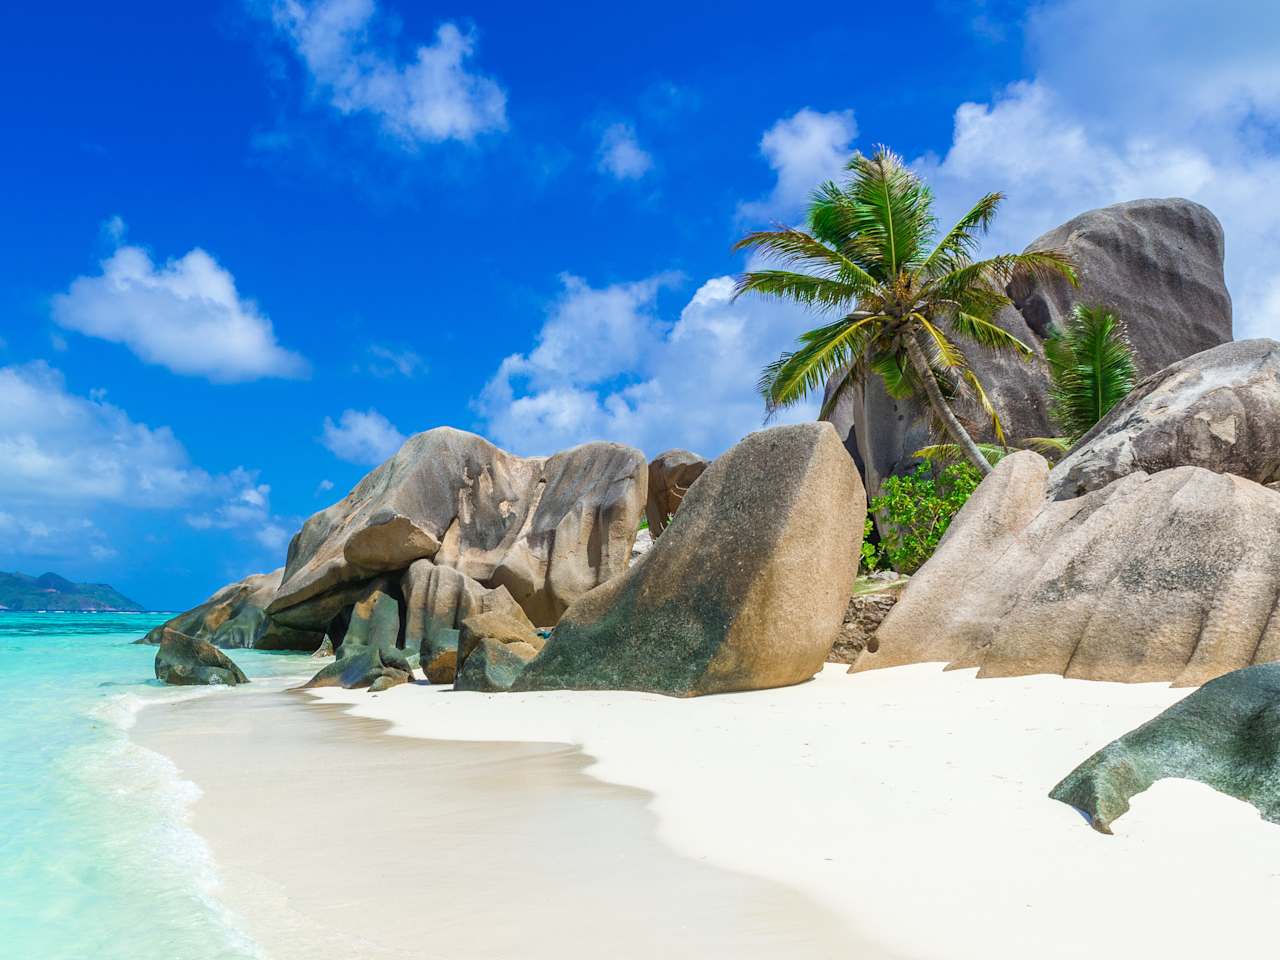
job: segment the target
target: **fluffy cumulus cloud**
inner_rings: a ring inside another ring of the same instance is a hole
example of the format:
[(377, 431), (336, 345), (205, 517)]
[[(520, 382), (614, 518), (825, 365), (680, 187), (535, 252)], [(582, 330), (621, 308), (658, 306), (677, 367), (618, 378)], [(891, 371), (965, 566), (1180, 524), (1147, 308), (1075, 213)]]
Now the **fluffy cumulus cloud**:
[(760, 151), (776, 174), (776, 183), (768, 197), (741, 205), (739, 213), (744, 220), (789, 220), (801, 212), (816, 186), (825, 180), (839, 177), (849, 159), (857, 129), (852, 110), (824, 113), (805, 108), (791, 116), (779, 120), (763, 134), (760, 144)]
[(194, 528), (239, 531), (273, 554), (280, 554), (288, 544), (293, 532), (301, 523), (295, 519), (278, 517), (272, 514), (270, 504), (270, 485), (257, 482), (257, 473), (238, 468), (219, 480), (218, 486), (224, 491), (221, 501), (207, 511), (188, 514), (187, 523)]
[[(651, 455), (677, 445), (714, 456), (763, 423), (765, 409), (755, 390), (755, 372), (790, 346), (808, 321), (799, 309), (745, 300), (732, 301), (733, 278), (725, 276), (706, 281), (671, 322), (664, 322), (657, 309), (658, 292), (674, 282), (669, 274), (635, 283), (593, 288), (576, 277), (564, 277), (565, 291), (548, 315), (532, 352), (507, 357), (477, 403), (490, 437), (503, 446), (524, 454), (548, 453), (594, 438), (632, 443)], [(813, 418), (817, 408), (807, 405), (790, 410), (779, 422)]]
[[(1221, 218), (1227, 237), (1227, 280), (1235, 302), (1236, 336), (1280, 335), (1280, 290), (1270, 253), (1280, 245), (1280, 219), (1267, 202), (1280, 175), (1280, 7), (1225, 0), (1208, 19), (1190, 5), (1141, 0), (1119, 5), (1098, 0), (1065, 0), (1039, 7), (1028, 20), (1027, 44), (1035, 76), (1014, 84), (988, 103), (965, 103), (956, 110), (953, 143), (942, 155), (922, 158), (917, 165), (934, 186), (944, 213), (951, 216), (986, 190), (1001, 190), (1009, 196), (987, 248), (1018, 249), (1046, 230), (1089, 208), (1141, 197), (1182, 196), (1205, 204)], [(1106, 64), (1106, 70), (1080, 70), (1080, 63)]]
[(124, 410), (107, 402), (101, 390), (84, 397), (69, 391), (62, 373), (40, 360), (26, 364), (0, 368), (0, 525), (0, 539), (10, 551), (35, 555), (75, 555), (76, 550), (87, 551), (94, 560), (108, 557), (114, 551), (92, 519), (94, 511), (132, 509), (152, 512), (184, 508), (205, 511), (193, 526), (240, 530), (256, 539), (281, 539), (270, 530), (282, 524), (270, 514), (266, 498), (270, 488), (257, 483), (253, 474), (240, 468), (228, 474), (212, 474), (192, 464), (186, 450), (168, 427), (152, 427), (133, 420)]
[(347, 408), (336, 421), (326, 416), (320, 442), (337, 457), (350, 462), (363, 465), (378, 465), (397, 451), (406, 439), (385, 416), (373, 409), (362, 411)]
[(168, 427), (153, 427), (133, 421), (124, 410), (102, 400), (69, 393), (61, 373), (40, 360), (29, 364), (0, 368), (0, 478), (0, 498), (107, 503), (145, 507), (173, 507), (208, 489), (213, 478), (191, 464), (184, 448)]
[(272, 21), (305, 66), (317, 91), (341, 114), (366, 113), (376, 118), (386, 132), (406, 146), (450, 140), (471, 141), (481, 134), (506, 128), (506, 95), (495, 80), (469, 69), (468, 62), (475, 50), (475, 35), (448, 21), (439, 26), (433, 43), (418, 46), (410, 58), (401, 61), (390, 44), (378, 41), (386, 32), (384, 20), (374, 0), (275, 0), (271, 7)]
[(619, 121), (605, 129), (597, 153), (597, 166), (600, 171), (618, 180), (634, 180), (642, 178), (653, 166), (653, 157), (639, 145), (633, 125)]
[(74, 279), (67, 291), (52, 298), (52, 317), (60, 327), (124, 345), (146, 362), (161, 365), (178, 374), (204, 377), (214, 382), (238, 382), (267, 377), (297, 377), (307, 374), (307, 361), (278, 344), (270, 319), (254, 303), (238, 294), (233, 276), (205, 251), (195, 248), (180, 258), (159, 264), (140, 246), (120, 246), (101, 265), (101, 274)]

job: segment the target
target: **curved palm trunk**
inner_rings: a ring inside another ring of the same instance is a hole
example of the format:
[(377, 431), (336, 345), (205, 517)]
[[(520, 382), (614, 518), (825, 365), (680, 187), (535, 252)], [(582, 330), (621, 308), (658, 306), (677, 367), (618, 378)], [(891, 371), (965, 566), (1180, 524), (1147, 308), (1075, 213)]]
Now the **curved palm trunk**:
[(991, 473), (992, 467), (962, 424), (958, 420), (942, 395), (927, 359), (915, 336), (912, 332), (904, 338), (909, 361), (914, 371), (923, 385), (931, 407), (944, 424), (953, 441), (958, 445), (972, 464), (984, 475)]

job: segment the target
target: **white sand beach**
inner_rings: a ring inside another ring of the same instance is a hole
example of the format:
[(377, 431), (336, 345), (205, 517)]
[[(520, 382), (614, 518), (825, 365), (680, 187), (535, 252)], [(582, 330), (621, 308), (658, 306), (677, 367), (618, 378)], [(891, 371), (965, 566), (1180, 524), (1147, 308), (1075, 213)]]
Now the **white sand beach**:
[[(1056, 782), (1092, 752), (1189, 693), (1157, 684), (1127, 685), (1040, 677), (976, 680), (970, 671), (943, 672), (937, 665), (918, 665), (853, 675), (831, 665), (812, 682), (785, 689), (683, 700), (633, 693), (472, 694), (417, 684), (378, 694), (332, 688), (312, 694), (359, 717), (388, 721), (394, 735), (445, 740), (579, 744), (596, 761), (586, 771), (596, 779), (647, 790), (661, 839), (689, 859), (782, 884), (800, 892), (847, 924), (852, 938), (841, 956), (860, 956), (853, 944), (869, 940), (890, 956), (935, 960), (1158, 956), (1164, 959), (1251, 955), (1273, 937), (1273, 909), (1280, 900), (1280, 827), (1263, 822), (1253, 808), (1196, 783), (1165, 781), (1138, 798), (1110, 838), (1094, 832), (1075, 811), (1046, 797)], [(510, 878), (490, 891), (471, 889), (472, 895), (502, 898), (504, 890), (525, 888), (528, 878)], [(736, 949), (703, 944), (702, 956), (737, 956)], [(386, 853), (392, 861), (410, 855), (414, 837)], [(367, 783), (368, 806), (376, 808), (383, 783)], [(780, 949), (775, 955), (825, 955)]]
[[(142, 711), (132, 735), (137, 742), (170, 758), (199, 795), (191, 810), (191, 825), (206, 842), (218, 874), (215, 895), (268, 960), (512, 960), (623, 958), (847, 958), (877, 960), (885, 956), (831, 910), (785, 884), (681, 855), (659, 840), (649, 793), (600, 781), (582, 772), (592, 761), (578, 747), (553, 743), (426, 740), (387, 736), (388, 724), (346, 715), (342, 709), (256, 681), (253, 685)], [(440, 688), (413, 687), (421, 697), (378, 700), (414, 711), (441, 702)]]

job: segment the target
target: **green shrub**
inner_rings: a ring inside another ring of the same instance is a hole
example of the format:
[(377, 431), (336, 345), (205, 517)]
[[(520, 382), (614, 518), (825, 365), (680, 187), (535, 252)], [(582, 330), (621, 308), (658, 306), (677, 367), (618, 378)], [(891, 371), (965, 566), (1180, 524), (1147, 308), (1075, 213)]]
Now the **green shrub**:
[[(870, 513), (879, 518), (880, 542), (873, 545), (865, 536), (862, 551), (863, 566), (868, 570), (891, 568), (906, 574), (914, 573), (933, 553), (954, 516), (967, 500), (982, 478), (977, 469), (966, 462), (955, 462), (937, 471), (927, 459), (910, 474), (888, 478), (881, 484), (881, 494), (870, 501)], [(872, 522), (868, 517), (868, 534)]]

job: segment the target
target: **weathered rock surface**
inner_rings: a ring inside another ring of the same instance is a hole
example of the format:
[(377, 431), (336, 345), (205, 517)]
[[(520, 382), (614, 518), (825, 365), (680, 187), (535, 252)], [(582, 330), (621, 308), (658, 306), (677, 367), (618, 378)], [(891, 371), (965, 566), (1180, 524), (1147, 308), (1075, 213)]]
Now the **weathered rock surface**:
[(321, 628), (332, 611), (307, 607), (342, 588), (385, 572), (402, 571), (423, 558), (455, 569), (489, 587), (504, 586), (537, 624), (552, 624), (577, 597), (625, 569), (645, 498), (647, 466), (640, 451), (613, 443), (589, 443), (547, 458), (518, 458), (477, 436), (444, 427), (412, 436), (391, 459), (367, 475), (345, 499), (310, 518), (291, 543), (282, 583), (268, 611), (282, 622)]
[[(411, 679), (413, 668), (401, 651), (376, 647), (360, 647), (321, 669), (310, 681), (303, 685), (303, 689), (331, 686), (339, 686), (350, 689), (369, 687), (378, 684), (379, 690)], [(384, 678), (383, 683), (377, 683)]]
[(1198, 781), (1255, 806), (1266, 820), (1280, 824), (1280, 663), (1265, 663), (1236, 671), (1215, 679), (1137, 729), (1116, 740), (1085, 761), (1052, 790), (1050, 796), (1080, 810), (1097, 830), (1110, 834), (1112, 823), (1129, 810), (1129, 800), (1163, 778), (1178, 778)]
[(278, 588), (283, 572), (281, 568), (267, 574), (253, 575), (222, 588), (200, 605), (151, 630), (140, 642), (157, 644), (162, 642), (164, 630), (171, 630), (227, 648), (314, 650), (323, 639), (323, 631), (302, 630), (277, 622), (265, 613)]
[(331, 624), (330, 638), (335, 642), (335, 662), (324, 666), (303, 688), (339, 685), (348, 688), (368, 687), (385, 675), (389, 680), (379, 688), (410, 679), (414, 669), (400, 646), (402, 640), (399, 602), (388, 579), (381, 578), (368, 585), (363, 594), (351, 609), (348, 622)]
[[(847, 606), (840, 631), (827, 658), (828, 663), (854, 664), (865, 649), (873, 653), (878, 650), (878, 642), (874, 637), (876, 631), (896, 602), (899, 594), (908, 579), (891, 572), (872, 574), (861, 593), (856, 589)], [(877, 580), (883, 586), (873, 590), (871, 585)]]
[[(1003, 309), (994, 318), (997, 325), (1018, 337), (1038, 355), (1032, 362), (965, 343), (964, 350), (999, 415), (1010, 440), (1059, 434), (1048, 415), (1049, 377), (1042, 359), (1044, 340), (1054, 325), (1060, 325), (1077, 303), (1112, 307), (1125, 322), (1143, 376), (1191, 355), (1232, 340), (1232, 311), (1223, 276), (1223, 239), (1220, 225), (1209, 210), (1184, 199), (1129, 202), (1085, 213), (1037, 239), (1027, 250), (1062, 248), (1072, 257), (1082, 281), (1077, 289), (1062, 279), (1016, 281), (1006, 289), (1016, 306)], [(869, 496), (878, 495), (884, 478), (907, 472), (915, 462), (913, 452), (932, 442), (921, 403), (891, 399), (874, 375), (863, 388), (847, 389), (832, 405), (826, 417), (834, 425), (859, 467)], [(973, 403), (961, 403), (956, 413), (978, 439), (992, 440), (989, 423)], [(838, 374), (827, 384), (827, 402), (840, 379)]]
[(1253, 663), (1280, 659), (1280, 565), (1280, 495), (1249, 480), (1188, 466), (1148, 475), (1139, 471), (1071, 501), (1047, 501), (1048, 465), (1039, 455), (1026, 450), (1007, 457), (981, 485), (954, 519), (934, 556), (918, 571), (876, 633), (880, 651), (860, 656), (854, 670), (938, 660), (956, 667), (978, 667), (980, 677), (1049, 673), (1078, 678), (1134, 682), (1165, 681), (1192, 686)]
[(422, 560), (414, 563), (403, 576), (401, 586), (406, 605), (405, 649), (419, 652), (422, 669), (432, 683), (454, 683), (463, 626), (468, 619), (482, 615), (499, 615), (526, 626), (529, 633), (534, 633), (533, 625), (504, 585), (490, 589), (453, 568), (435, 565), (430, 561)]
[(1139, 470), (1151, 473), (1177, 466), (1192, 465), (1223, 473), (1236, 474), (1266, 485), (1280, 479), (1280, 343), (1265, 338), (1222, 344), (1174, 363), (1143, 381), (1088, 433), (1050, 475), (1049, 496), (1066, 500)]
[(223, 652), (206, 640), (184, 635), (171, 628), (165, 629), (155, 660), (155, 677), (166, 683), (176, 685), (235, 685), (248, 682), (248, 678)]
[(695, 453), (680, 449), (672, 449), (659, 454), (648, 466), (648, 490), (645, 512), (651, 536), (656, 539), (668, 525), (668, 518), (674, 515), (688, 490), (708, 466), (708, 461)]
[(571, 606), (539, 654), (525, 665), (514, 646), (484, 642), (467, 658), (456, 685), (461, 689), (633, 689), (685, 696), (781, 686), (805, 681), (820, 669), (837, 633), (857, 571), (865, 502), (855, 467), (828, 423), (808, 423), (754, 432), (711, 464), (687, 494), (674, 520), (648, 553), (625, 573), (588, 594)]
[(647, 527), (638, 531), (635, 541), (633, 543), (631, 554), (631, 564), (637, 561), (652, 548), (654, 541)]
[(1010, 285), (1008, 293), (1030, 328), (1043, 339), (1054, 325), (1061, 327), (1077, 303), (1110, 307), (1124, 321), (1141, 375), (1148, 375), (1174, 362), (1232, 339), (1232, 305), (1223, 274), (1224, 236), (1219, 220), (1205, 207), (1181, 198), (1136, 200), (1086, 212), (1038, 238), (1028, 246), (1027, 251), (1057, 249), (1066, 252), (1075, 266), (1080, 285), (1073, 287), (1063, 278), (1020, 278)]

